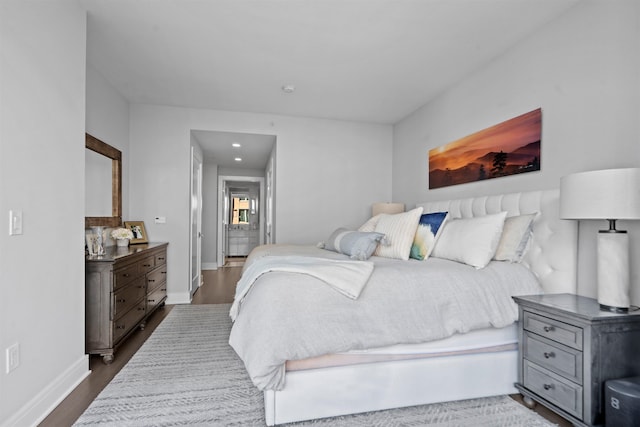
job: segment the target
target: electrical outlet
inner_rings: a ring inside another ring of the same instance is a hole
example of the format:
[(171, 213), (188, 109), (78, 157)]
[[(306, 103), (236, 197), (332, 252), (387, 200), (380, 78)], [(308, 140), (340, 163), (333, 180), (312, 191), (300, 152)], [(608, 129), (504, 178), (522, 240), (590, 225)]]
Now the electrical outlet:
[(16, 343), (6, 349), (6, 372), (7, 374), (14, 370), (19, 366), (20, 362), (20, 350), (19, 345), (20, 344)]

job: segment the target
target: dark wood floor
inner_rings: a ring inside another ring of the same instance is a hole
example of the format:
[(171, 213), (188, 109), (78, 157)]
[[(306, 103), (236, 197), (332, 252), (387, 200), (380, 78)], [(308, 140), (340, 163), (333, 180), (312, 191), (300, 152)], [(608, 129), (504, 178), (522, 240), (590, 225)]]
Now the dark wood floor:
[[(94, 355), (90, 356), (89, 362), (91, 373), (67, 398), (62, 401), (54, 411), (39, 424), (40, 427), (60, 427), (71, 426), (79, 417), (103, 389), (136, 352), (171, 310), (173, 306), (166, 305), (150, 316), (144, 330), (138, 330), (117, 350), (114, 361), (109, 365), (104, 364), (101, 357)], [(203, 304), (232, 303), (236, 284), (239, 279), (242, 267), (233, 267), (224, 267), (217, 270), (208, 270), (203, 272), (203, 284), (196, 292), (192, 300), (192, 304)], [(561, 427), (572, 427), (570, 423), (554, 414), (543, 407), (539, 405), (534, 409), (545, 418)], [(513, 395), (514, 400), (523, 403), (519, 395)]]

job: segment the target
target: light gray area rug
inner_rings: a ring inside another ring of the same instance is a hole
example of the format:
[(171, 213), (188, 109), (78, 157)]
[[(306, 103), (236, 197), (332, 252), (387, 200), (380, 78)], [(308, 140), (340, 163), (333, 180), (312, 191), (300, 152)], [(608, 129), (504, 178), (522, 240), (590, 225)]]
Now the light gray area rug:
[[(140, 349), (95, 400), (74, 425), (79, 426), (216, 426), (265, 426), (263, 394), (253, 386), (242, 363), (228, 343), (231, 322), (228, 315), (230, 304), (214, 305), (176, 305)], [(296, 426), (437, 426), (441, 427), (472, 426), (536, 427), (553, 425), (535, 413), (505, 396), (373, 412), (292, 424)]]

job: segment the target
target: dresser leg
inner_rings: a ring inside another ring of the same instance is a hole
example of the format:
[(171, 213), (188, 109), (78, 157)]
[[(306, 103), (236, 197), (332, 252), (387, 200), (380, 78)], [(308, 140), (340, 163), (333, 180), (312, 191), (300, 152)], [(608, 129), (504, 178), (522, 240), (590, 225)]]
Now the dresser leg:
[(523, 396), (523, 402), (527, 408), (532, 409), (536, 406), (536, 402), (534, 400), (527, 396)]
[(108, 365), (112, 363), (114, 359), (114, 355), (112, 354), (104, 354), (106, 355), (102, 355), (103, 361), (104, 364)]

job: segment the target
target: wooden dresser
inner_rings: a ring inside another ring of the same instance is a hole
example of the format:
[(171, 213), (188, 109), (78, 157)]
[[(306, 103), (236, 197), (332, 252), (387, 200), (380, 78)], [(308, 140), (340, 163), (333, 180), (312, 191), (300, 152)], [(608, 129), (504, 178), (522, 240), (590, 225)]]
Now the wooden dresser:
[(514, 297), (520, 308), (520, 362), (519, 383), (515, 385), (525, 397), (525, 403), (538, 402), (572, 422), (576, 426), (604, 425), (604, 383), (608, 380), (640, 375), (640, 311), (623, 314), (601, 311), (596, 300), (571, 294), (549, 294), (542, 295)]
[(146, 319), (156, 309), (165, 303), (167, 293), (166, 284), (167, 262), (167, 243), (150, 243), (120, 247), (112, 246), (106, 248), (106, 254), (101, 257), (87, 257), (85, 264), (86, 324), (85, 329), (87, 353), (101, 355), (105, 363), (112, 363), (116, 348), (137, 328), (144, 329)]

